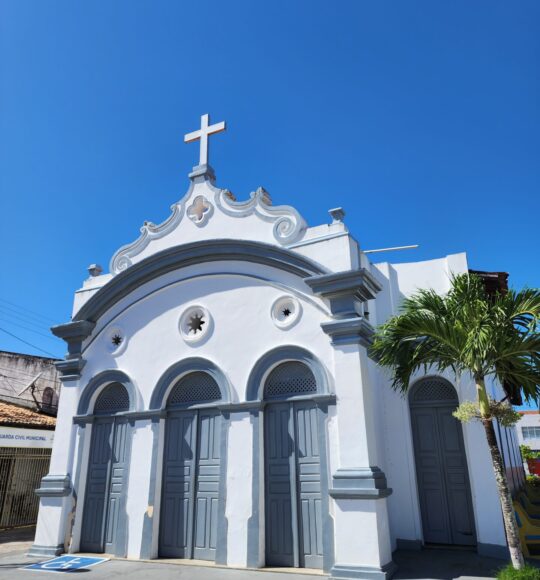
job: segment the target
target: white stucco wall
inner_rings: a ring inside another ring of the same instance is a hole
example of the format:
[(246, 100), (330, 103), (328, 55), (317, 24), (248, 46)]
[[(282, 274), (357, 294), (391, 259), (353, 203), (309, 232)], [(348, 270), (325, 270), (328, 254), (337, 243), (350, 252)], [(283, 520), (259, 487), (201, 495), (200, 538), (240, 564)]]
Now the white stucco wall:
[[(321, 476), (330, 483), (335, 472), (380, 466), (394, 491), (389, 499), (330, 499), (329, 511), (334, 527), (333, 547), (337, 563), (379, 567), (389, 562), (398, 540), (423, 541), (415, 470), (408, 399), (391, 390), (389, 377), (367, 358), (366, 350), (359, 343), (333, 346), (329, 336), (321, 330), (321, 323), (333, 320), (327, 302), (315, 296), (300, 277), (273, 267), (250, 262), (228, 260), (191, 265), (162, 275), (137, 287), (103, 314), (83, 346), (84, 366), (79, 379), (65, 384), (50, 472), (72, 475), (79, 498), (75, 513), (71, 550), (79, 550), (84, 488), (92, 425), (73, 426), (80, 396), (91, 379), (105, 370), (124, 371), (136, 388), (136, 411), (147, 410), (157, 382), (173, 364), (193, 356), (208, 360), (224, 372), (231, 387), (231, 403), (245, 402), (249, 376), (259, 359), (278, 346), (297, 346), (308, 350), (321, 364), (337, 403), (328, 408), (326, 442), (329, 468)], [(74, 314), (121, 270), (119, 255), (136, 264), (153, 253), (192, 242), (211, 239), (253, 240), (291, 250), (332, 272), (343, 272), (363, 266), (371, 270), (383, 287), (379, 295), (367, 304), (371, 324), (378, 325), (396, 312), (402, 299), (419, 288), (433, 288), (442, 294), (448, 290), (451, 274), (468, 271), (464, 253), (419, 263), (371, 265), (341, 222), (301, 229), (285, 244), (280, 237), (279, 220), (285, 218), (298, 226), (302, 218), (288, 209), (263, 207), (256, 198), (244, 206), (231, 206), (223, 213), (217, 203), (226, 203), (219, 190), (198, 182), (174, 209), (169, 233), (157, 235), (158, 228), (146, 225), (140, 247), (133, 244), (117, 253), (112, 273), (90, 278), (75, 295)], [(132, 429), (130, 472), (126, 488), (127, 556), (139, 558), (146, 542), (151, 541), (150, 557), (157, 557), (164, 428), (165, 418), (153, 424), (151, 419), (138, 418)], [(227, 564), (244, 567), (248, 561), (249, 518), (253, 515), (252, 492), (256, 476), (253, 458), (263, 455), (260, 438), (256, 439), (249, 411), (232, 413), (228, 430), (226, 473)], [(478, 540), (482, 545), (505, 545), (501, 516), (487, 446), (479, 425), (466, 425), (464, 433)], [(40, 544), (59, 543), (60, 522), (72, 508), (67, 498), (59, 511), (60, 501), (42, 502), (38, 535)], [(182, 312), (194, 305), (205, 307), (213, 321), (209, 330), (199, 342), (185, 341), (178, 328)], [(293, 296), (301, 305), (301, 315), (297, 323), (285, 329), (277, 327), (270, 314), (273, 302), (285, 295)], [(202, 194), (217, 205), (204, 223), (196, 224), (187, 217), (194, 197)], [(446, 376), (455, 386), (460, 400), (474, 397), (474, 386), (469, 379)], [(120, 331), (124, 339), (121, 348), (111, 349), (111, 330)], [(156, 449), (155, 428), (158, 432), (156, 472), (150, 472), (150, 458)], [(264, 520), (261, 516), (259, 542), (264, 543)], [(150, 519), (151, 539), (143, 535)], [(258, 510), (265, 514), (260, 494)]]

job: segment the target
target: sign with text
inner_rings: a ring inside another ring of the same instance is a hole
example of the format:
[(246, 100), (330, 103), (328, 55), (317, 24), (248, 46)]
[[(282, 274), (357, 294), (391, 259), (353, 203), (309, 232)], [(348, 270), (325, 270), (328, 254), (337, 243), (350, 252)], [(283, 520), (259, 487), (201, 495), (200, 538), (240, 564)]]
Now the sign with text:
[(41, 572), (45, 572), (66, 573), (73, 572), (99, 564), (108, 560), (107, 558), (69, 556), (62, 556), (46, 561), (30, 565), (19, 569), (22, 570), (31, 570)]
[(54, 431), (41, 429), (29, 429), (13, 427), (0, 426), (0, 447), (52, 448), (53, 444)]

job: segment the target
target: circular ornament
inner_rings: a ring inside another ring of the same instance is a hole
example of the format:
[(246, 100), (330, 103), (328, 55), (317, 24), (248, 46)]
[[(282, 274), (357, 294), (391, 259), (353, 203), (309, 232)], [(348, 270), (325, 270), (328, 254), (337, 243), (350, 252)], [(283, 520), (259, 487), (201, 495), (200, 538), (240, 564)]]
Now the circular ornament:
[(295, 298), (291, 296), (282, 296), (273, 303), (271, 310), (271, 315), (274, 322), (277, 327), (283, 329), (292, 327), (300, 318), (302, 310), (300, 302)]
[(182, 336), (185, 341), (190, 343), (199, 341), (208, 334), (212, 324), (212, 319), (207, 309), (198, 305), (194, 305), (185, 310), (180, 317), (179, 324), (179, 329)]
[(115, 356), (120, 354), (126, 350), (128, 340), (125, 333), (122, 328), (116, 327), (112, 327), (107, 331), (106, 338), (106, 342), (108, 351)]

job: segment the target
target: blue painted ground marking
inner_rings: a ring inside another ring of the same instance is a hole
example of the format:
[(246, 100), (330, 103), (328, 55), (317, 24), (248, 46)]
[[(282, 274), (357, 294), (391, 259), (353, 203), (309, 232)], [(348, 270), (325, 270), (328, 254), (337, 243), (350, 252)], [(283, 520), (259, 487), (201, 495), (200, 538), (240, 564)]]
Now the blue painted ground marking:
[(75, 556), (60, 556), (60, 557), (30, 565), (20, 569), (24, 569), (45, 572), (67, 573), (71, 572), (99, 564), (108, 560), (108, 558), (80, 557)]

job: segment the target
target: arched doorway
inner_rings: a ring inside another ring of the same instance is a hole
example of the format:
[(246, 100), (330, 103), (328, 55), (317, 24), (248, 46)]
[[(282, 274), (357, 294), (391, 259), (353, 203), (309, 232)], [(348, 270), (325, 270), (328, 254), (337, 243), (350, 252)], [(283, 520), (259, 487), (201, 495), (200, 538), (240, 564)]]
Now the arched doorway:
[(221, 412), (211, 405), (222, 399), (219, 385), (208, 372), (196, 371), (183, 376), (171, 390), (166, 403), (167, 412), (164, 449), (159, 542), (159, 557), (197, 559), (215, 561), (217, 546), (220, 480), (222, 467), (221, 446)]
[(118, 414), (129, 410), (130, 404), (129, 395), (123, 384), (113, 383), (105, 387), (97, 397), (94, 407), (94, 414), (84, 504), (80, 548), (82, 552), (107, 553), (117, 553), (123, 540), (121, 536), (125, 526), (125, 500), (129, 461), (129, 425), (126, 417)]
[(453, 386), (446, 380), (440, 377), (427, 377), (418, 381), (413, 387), (410, 394), (410, 407), (416, 469), (424, 538), (425, 543), (472, 546), (477, 544), (468, 471), (461, 423), (451, 415), (459, 404), (457, 394)]
[(314, 374), (306, 364), (298, 361), (289, 361), (277, 365), (269, 374), (264, 384), (264, 399), (267, 404), (264, 413), (265, 489), (265, 524), (266, 566), (323, 568), (323, 528), (321, 472), (321, 455), (324, 451), (324, 434), (319, 421), (320, 410), (311, 398), (317, 394), (317, 384)]

